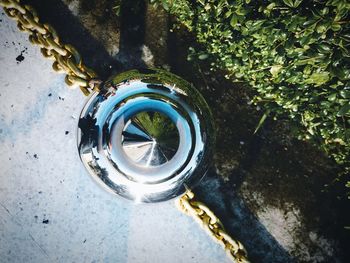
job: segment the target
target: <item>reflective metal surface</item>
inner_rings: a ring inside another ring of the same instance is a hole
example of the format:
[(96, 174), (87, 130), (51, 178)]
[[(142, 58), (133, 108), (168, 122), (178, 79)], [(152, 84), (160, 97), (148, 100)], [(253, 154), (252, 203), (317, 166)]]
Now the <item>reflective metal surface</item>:
[(78, 147), (81, 159), (90, 174), (108, 190), (119, 195), (138, 202), (153, 202), (167, 200), (185, 192), (185, 185), (191, 189), (205, 174), (210, 164), (214, 140), (213, 122), (209, 108), (202, 96), (190, 84), (178, 77), (165, 71), (154, 69), (141, 71), (134, 70), (117, 75), (106, 82), (100, 92), (92, 94), (85, 106), (80, 116), (78, 133)]
[(170, 161), (177, 151), (179, 142), (179, 133), (174, 123), (165, 115), (159, 112), (148, 112), (144, 111), (137, 114), (128, 121), (122, 133), (122, 146), (125, 153), (132, 161), (144, 167), (157, 166)]

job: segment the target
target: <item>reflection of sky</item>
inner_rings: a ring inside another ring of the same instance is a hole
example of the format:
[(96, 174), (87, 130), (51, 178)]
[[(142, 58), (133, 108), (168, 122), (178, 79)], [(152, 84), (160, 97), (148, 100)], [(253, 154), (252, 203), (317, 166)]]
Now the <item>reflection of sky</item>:
[[(178, 97), (171, 89), (157, 85), (152, 85), (137, 81), (133, 81), (124, 86), (119, 85), (115, 96), (111, 96), (104, 100), (100, 100), (105, 96), (99, 96), (95, 97), (90, 108), (97, 124), (99, 132), (97, 158), (98, 156), (97, 165), (103, 168), (107, 169), (107, 173), (113, 181), (109, 185), (113, 182), (120, 187), (124, 186), (129, 187), (135, 187), (130, 194), (135, 197), (139, 196), (138, 184), (130, 181), (145, 182), (150, 182), (141, 190), (145, 193), (158, 193), (166, 191), (174, 185), (181, 184), (190, 174), (187, 170), (191, 171), (198, 166), (199, 161), (198, 157), (191, 158), (191, 156), (202, 156), (203, 152), (204, 142), (196, 139), (201, 137), (200, 123), (195, 113), (191, 112), (191, 107)], [(127, 156), (121, 146), (122, 138), (122, 132), (127, 121), (138, 113), (144, 111), (156, 111), (166, 115), (176, 124), (180, 136), (179, 149), (169, 162), (156, 166), (149, 166), (146, 168), (137, 164)], [(142, 95), (147, 93), (152, 97), (146, 97)], [(164, 101), (164, 96), (171, 98)]]

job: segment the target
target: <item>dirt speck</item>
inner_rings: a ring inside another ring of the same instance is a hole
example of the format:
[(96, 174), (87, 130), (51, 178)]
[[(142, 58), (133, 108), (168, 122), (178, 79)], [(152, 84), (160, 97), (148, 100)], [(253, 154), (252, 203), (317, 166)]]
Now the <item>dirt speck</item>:
[(36, 154), (34, 154), (33, 157), (37, 159), (39, 159), (38, 155)]
[(17, 64), (23, 61), (24, 59), (24, 57), (22, 53), (16, 57)]
[(44, 224), (49, 224), (49, 219), (45, 219), (41, 222)]
[[(24, 60), (26, 58), (22, 55), (27, 51), (27, 48), (23, 49), (20, 53), (21, 54), (16, 57), (17, 64), (18, 64)], [(14, 41), (13, 43), (12, 41), (13, 45), (15, 45)]]

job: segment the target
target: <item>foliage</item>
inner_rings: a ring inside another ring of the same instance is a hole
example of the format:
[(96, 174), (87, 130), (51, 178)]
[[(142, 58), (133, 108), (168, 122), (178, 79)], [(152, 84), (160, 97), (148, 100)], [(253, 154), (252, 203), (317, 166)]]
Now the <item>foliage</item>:
[(350, 56), (350, 2), (346, 0), (277, 0), (261, 1), (239, 0), (235, 1), (225, 0), (149, 0), (154, 4), (161, 5), (178, 19), (177, 20), (196, 36), (198, 42), (202, 45), (202, 49), (191, 48), (189, 59), (210, 59), (212, 67), (227, 70), (227, 78), (243, 80), (256, 90), (258, 95), (253, 99), (254, 103), (262, 105), (269, 114), (275, 117), (287, 116), (299, 127), (298, 136), (302, 139), (308, 139), (320, 146), (344, 168), (347, 174), (350, 170)]
[(114, 5), (113, 7), (114, 13), (117, 14), (115, 15), (119, 17), (121, 14), (121, 0), (114, 0)]

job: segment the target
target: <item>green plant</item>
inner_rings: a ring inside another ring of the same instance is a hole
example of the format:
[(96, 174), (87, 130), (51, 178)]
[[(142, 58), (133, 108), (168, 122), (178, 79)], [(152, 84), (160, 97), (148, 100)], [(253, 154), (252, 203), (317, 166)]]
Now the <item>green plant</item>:
[(114, 13), (117, 14), (115, 15), (119, 17), (121, 14), (121, 0), (114, 0), (114, 4), (113, 7)]
[(196, 1), (178, 0), (149, 0), (154, 4), (163, 6), (167, 11), (176, 17), (179, 22), (195, 35), (202, 48), (190, 49), (189, 59), (210, 59), (213, 70), (218, 68), (227, 70), (227, 78), (242, 80), (246, 82), (258, 92), (252, 102), (262, 105), (272, 117), (288, 116), (298, 127), (298, 138), (309, 140), (322, 148), (342, 166), (345, 175), (350, 173), (350, 60), (350, 2), (346, 0), (279, 0), (261, 1), (239, 0), (235, 1), (223, 0), (200, 0)]

